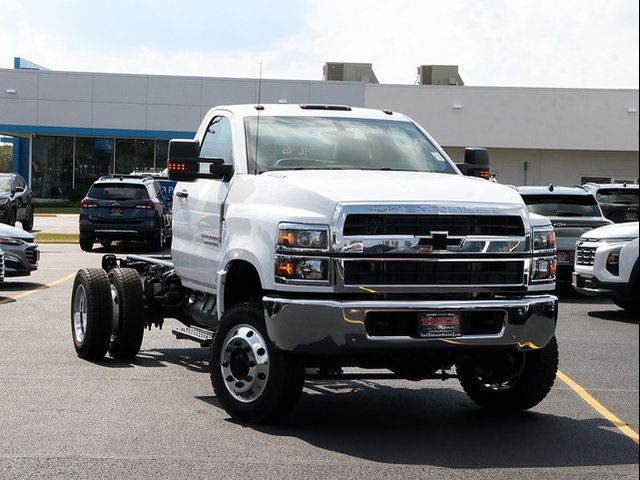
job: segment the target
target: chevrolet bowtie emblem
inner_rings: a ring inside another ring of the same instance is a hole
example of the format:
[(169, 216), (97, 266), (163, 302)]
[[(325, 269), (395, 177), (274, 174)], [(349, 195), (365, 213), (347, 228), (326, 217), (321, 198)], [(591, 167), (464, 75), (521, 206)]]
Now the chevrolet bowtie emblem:
[(420, 237), (418, 245), (423, 246), (432, 247), (433, 250), (447, 250), (449, 246), (461, 246), (464, 239), (461, 237), (449, 237), (448, 232), (431, 232), (430, 236), (424, 237)]

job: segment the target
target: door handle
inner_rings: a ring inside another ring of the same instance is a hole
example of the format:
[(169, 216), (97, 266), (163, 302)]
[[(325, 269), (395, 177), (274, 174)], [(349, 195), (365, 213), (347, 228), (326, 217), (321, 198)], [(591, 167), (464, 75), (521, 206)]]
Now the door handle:
[(182, 198), (187, 198), (188, 196), (188, 192), (185, 190), (181, 190), (183, 191), (178, 191), (176, 194), (177, 197)]

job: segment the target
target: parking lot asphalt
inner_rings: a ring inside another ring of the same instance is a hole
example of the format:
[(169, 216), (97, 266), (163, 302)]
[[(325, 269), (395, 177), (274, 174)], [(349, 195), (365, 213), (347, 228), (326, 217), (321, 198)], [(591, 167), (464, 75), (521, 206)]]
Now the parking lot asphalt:
[(169, 330), (178, 323), (168, 320), (163, 330), (146, 331), (141, 353), (135, 362), (127, 363), (108, 359), (94, 363), (78, 359), (73, 349), (69, 316), (72, 279), (77, 268), (100, 265), (101, 254), (81, 252), (77, 245), (43, 245), (40, 269), (26, 279), (9, 279), (0, 286), (0, 478), (240, 478), (244, 479), (359, 478), (373, 479), (406, 478), (638, 478), (638, 444), (605, 416), (608, 411), (633, 432), (638, 432), (638, 378), (639, 368), (638, 319), (627, 316), (611, 303), (563, 292), (558, 329), (562, 372), (607, 411), (598, 410), (566, 382), (558, 380), (548, 398), (531, 412), (504, 416), (482, 412), (467, 399), (456, 381), (354, 381), (339, 383), (309, 382), (295, 411), (278, 425), (246, 426), (232, 421), (218, 405), (209, 381), (207, 351), (188, 341), (174, 339)]

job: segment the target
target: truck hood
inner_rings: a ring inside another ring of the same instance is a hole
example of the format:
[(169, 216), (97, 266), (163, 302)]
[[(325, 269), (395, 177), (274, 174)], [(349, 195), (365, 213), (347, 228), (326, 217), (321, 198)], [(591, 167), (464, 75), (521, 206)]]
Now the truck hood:
[(351, 170), (330, 171), (308, 170), (304, 171), (289, 171), (269, 172), (261, 174), (292, 193), (313, 194), (334, 203), (363, 202), (381, 203), (388, 202), (433, 202), (437, 203), (453, 202), (525, 205), (517, 191), (509, 187), (489, 182), (483, 179), (451, 174), (443, 174), (420, 172)]
[(639, 238), (639, 222), (629, 222), (627, 223), (623, 223), (604, 226), (590, 231), (584, 234), (581, 238), (587, 238), (600, 240), (618, 238)]

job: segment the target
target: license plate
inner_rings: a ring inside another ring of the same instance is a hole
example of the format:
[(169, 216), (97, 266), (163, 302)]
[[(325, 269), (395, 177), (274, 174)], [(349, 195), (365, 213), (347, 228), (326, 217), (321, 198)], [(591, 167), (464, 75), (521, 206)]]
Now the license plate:
[(461, 335), (460, 328), (460, 317), (458, 314), (450, 313), (423, 313), (419, 315), (418, 324), (419, 336), (423, 338), (442, 338), (457, 337)]
[(628, 212), (625, 212), (625, 220), (629, 221), (633, 221), (638, 220), (638, 212), (632, 211)]
[(558, 251), (557, 254), (557, 258), (558, 262), (569, 262), (570, 260), (570, 252), (566, 251)]
[(122, 216), (123, 212), (123, 209), (121, 208), (111, 208), (110, 211), (110, 215), (113, 216)]

